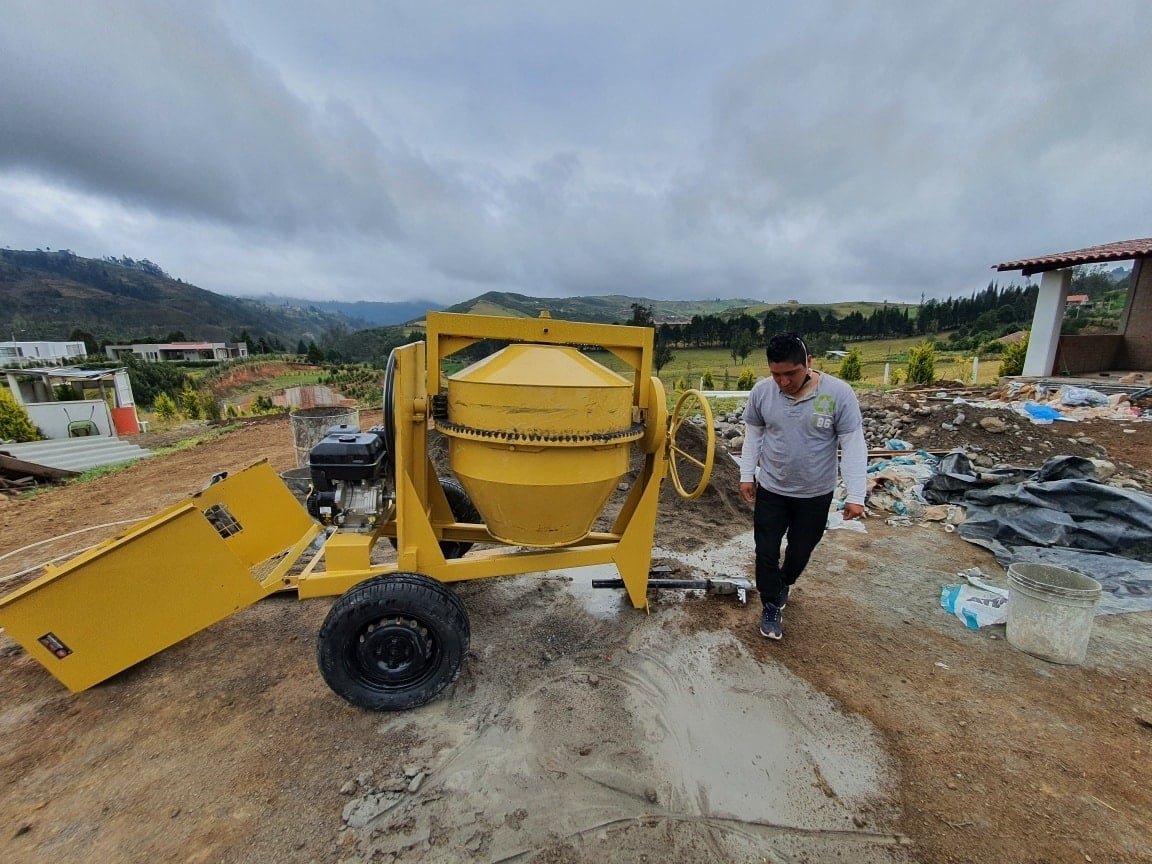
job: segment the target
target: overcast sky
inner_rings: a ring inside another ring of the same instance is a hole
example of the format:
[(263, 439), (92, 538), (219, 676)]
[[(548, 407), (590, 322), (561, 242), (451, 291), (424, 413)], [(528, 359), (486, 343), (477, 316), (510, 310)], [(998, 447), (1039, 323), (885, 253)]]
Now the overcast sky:
[(1152, 235), (1152, 4), (1147, 0), (888, 2), (611, 0), (352, 2), (93, 0), (3, 0), (0, 10), (0, 246), (151, 259), (174, 276), (224, 294), (278, 293), (311, 298), (456, 302), (493, 289), (542, 296), (621, 294), (654, 298), (752, 298), (770, 301), (903, 300), (964, 295), (989, 283), (996, 262)]

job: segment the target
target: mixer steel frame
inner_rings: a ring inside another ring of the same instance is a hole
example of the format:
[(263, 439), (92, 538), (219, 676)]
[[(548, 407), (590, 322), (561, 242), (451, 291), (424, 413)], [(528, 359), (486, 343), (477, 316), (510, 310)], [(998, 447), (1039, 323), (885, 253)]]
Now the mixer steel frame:
[[(300, 575), (286, 578), (305, 597), (340, 595), (365, 579), (401, 572), (420, 573), (444, 583), (611, 563), (618, 568), (633, 607), (647, 610), (647, 585), (661, 481), (668, 469), (668, 414), (665, 391), (659, 379), (652, 375), (653, 329), (563, 321), (549, 318), (516, 319), (446, 313), (428, 314), (426, 340), (395, 349), (393, 413), (396, 505), (392, 517), (371, 533), (335, 532)], [(555, 549), (527, 549), (505, 545), (472, 551), (466, 557), (446, 560), (438, 544), (443, 540), (497, 544), (481, 523), (460, 523), (454, 519), (427, 451), (431, 398), (441, 390), (440, 371), (445, 358), (484, 339), (552, 345), (594, 346), (611, 352), (633, 370), (633, 415), (646, 429), (639, 442), (645, 463), (610, 531), (593, 532), (573, 545)], [(379, 565), (370, 564), (372, 549), (382, 537), (396, 537), (397, 561)], [(315, 569), (322, 559), (324, 570)]]

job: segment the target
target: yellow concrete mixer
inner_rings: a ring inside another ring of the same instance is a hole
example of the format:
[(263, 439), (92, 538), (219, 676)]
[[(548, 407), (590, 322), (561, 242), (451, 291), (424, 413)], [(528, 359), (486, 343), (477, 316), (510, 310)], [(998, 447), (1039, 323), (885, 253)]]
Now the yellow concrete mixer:
[[(659, 493), (666, 473), (683, 498), (697, 498), (710, 480), (715, 448), (711, 409), (699, 392), (687, 390), (669, 413), (664, 387), (652, 373), (653, 332), (650, 328), (431, 312), (425, 339), (393, 350), (385, 376), (383, 426), (367, 430), (336, 426), (309, 454), (313, 486), (303, 509), (265, 461), (218, 482), (60, 566), (48, 565), (43, 576), (0, 600), (0, 626), (73, 692), (92, 686), (271, 593), (294, 587), (301, 598), (338, 596), (318, 634), (317, 663), (329, 687), (352, 704), (375, 710), (403, 710), (431, 701), (459, 675), (470, 637), (468, 617), (450, 582), (614, 563), (633, 606), (645, 610)], [(592, 530), (628, 469), (635, 448), (644, 463), (609, 531)], [(445, 359), (481, 342), (503, 347), (444, 379)], [(702, 455), (677, 446), (677, 433), (690, 418), (702, 418), (707, 441)], [(427, 449), (433, 428), (447, 438), (452, 478), (439, 478)], [(394, 546), (396, 560), (374, 564), (373, 551), (382, 538)], [(605, 351), (631, 370), (626, 378), (592, 358)]]

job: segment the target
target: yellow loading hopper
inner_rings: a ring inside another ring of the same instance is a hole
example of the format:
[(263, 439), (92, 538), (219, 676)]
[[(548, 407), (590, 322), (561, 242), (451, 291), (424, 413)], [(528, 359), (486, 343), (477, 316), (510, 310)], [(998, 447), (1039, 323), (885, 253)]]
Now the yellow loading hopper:
[(495, 539), (511, 544), (534, 547), (557, 547), (584, 539), (628, 466), (630, 442), (642, 437), (645, 428), (633, 420), (631, 383), (573, 348), (559, 345), (514, 344), (449, 377), (447, 389), (448, 419), (436, 425), (449, 439), (450, 464)]
[(165, 510), (58, 567), (46, 566), (44, 576), (0, 599), (0, 626), (71, 691), (82, 691), (284, 587), (283, 576), (320, 530), (269, 466), (261, 462)]

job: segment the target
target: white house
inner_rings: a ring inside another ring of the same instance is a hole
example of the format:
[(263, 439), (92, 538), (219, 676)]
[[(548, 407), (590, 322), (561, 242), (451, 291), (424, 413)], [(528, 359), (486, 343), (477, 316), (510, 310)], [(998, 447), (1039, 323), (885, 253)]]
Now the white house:
[(177, 342), (179, 343), (137, 343), (129, 345), (106, 345), (106, 354), (113, 359), (120, 359), (127, 355), (132, 355), (147, 362), (160, 362), (208, 360), (224, 360), (248, 357), (248, 348), (246, 343)]
[(84, 341), (55, 342), (45, 341), (0, 341), (0, 366), (22, 366), (30, 364), (41, 365), (45, 364), (60, 365), (68, 361), (85, 358), (87, 351)]

